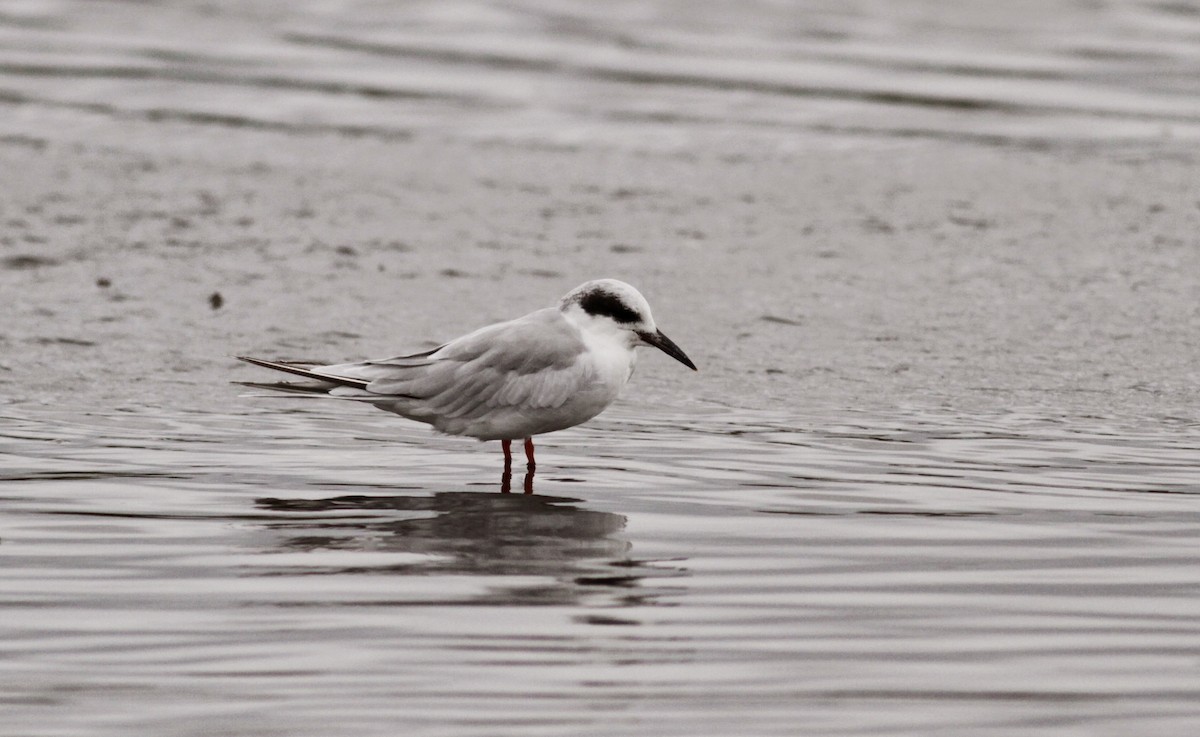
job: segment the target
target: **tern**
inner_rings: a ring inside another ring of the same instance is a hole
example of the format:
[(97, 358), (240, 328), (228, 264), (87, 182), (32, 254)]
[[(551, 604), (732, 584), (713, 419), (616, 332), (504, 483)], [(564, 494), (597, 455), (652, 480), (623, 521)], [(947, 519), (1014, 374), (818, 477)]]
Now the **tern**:
[[(513, 320), (489, 325), (428, 351), (375, 360), (325, 365), (237, 356), (242, 361), (302, 377), (307, 380), (273, 383), (237, 382), (252, 387), (359, 401), (431, 426), (441, 433), (502, 441), (506, 475), (511, 467), (511, 441), (523, 439), (528, 471), (535, 470), (533, 436), (577, 426), (598, 415), (615, 400), (633, 372), (638, 346), (654, 346), (693, 370), (698, 369), (689, 357), (657, 327), (647, 301), (633, 286), (613, 278), (585, 282), (562, 297), (556, 306), (538, 310)], [(526, 478), (526, 491), (530, 491), (531, 477)]]

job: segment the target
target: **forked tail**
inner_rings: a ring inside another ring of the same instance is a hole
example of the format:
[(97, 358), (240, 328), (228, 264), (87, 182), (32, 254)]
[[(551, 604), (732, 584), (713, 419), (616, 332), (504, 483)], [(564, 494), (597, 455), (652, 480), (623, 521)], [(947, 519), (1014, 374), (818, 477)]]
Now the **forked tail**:
[(237, 355), (238, 359), (255, 365), (307, 378), (318, 383), (280, 382), (274, 383), (240, 382), (235, 383), (251, 387), (306, 394), (324, 394), (337, 387), (349, 387), (359, 389), (366, 389), (370, 382), (368, 380), (334, 375), (318, 370), (319, 368), (306, 368), (304, 364), (288, 362), (273, 361)]

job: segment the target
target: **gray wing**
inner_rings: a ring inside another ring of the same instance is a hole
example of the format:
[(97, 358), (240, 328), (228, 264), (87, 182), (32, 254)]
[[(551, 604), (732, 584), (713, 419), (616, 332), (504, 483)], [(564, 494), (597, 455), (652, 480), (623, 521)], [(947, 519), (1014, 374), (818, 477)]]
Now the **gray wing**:
[(331, 395), (377, 402), (393, 400), (402, 413), (415, 418), (470, 419), (497, 407), (558, 408), (594, 378), (590, 362), (579, 360), (585, 349), (577, 329), (568, 323), (557, 308), (548, 308), (512, 321), (485, 327), (428, 353), (322, 368), (323, 373), (368, 381), (365, 387), (338, 387)]

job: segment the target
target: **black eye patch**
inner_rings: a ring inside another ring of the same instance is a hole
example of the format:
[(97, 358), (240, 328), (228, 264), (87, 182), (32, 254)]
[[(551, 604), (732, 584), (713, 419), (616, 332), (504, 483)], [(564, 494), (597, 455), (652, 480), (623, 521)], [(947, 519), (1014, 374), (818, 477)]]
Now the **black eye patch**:
[(580, 296), (579, 303), (583, 310), (590, 315), (597, 316), (607, 316), (619, 323), (628, 324), (640, 322), (641, 318), (636, 311), (630, 308), (616, 296), (608, 292), (602, 291), (593, 291)]

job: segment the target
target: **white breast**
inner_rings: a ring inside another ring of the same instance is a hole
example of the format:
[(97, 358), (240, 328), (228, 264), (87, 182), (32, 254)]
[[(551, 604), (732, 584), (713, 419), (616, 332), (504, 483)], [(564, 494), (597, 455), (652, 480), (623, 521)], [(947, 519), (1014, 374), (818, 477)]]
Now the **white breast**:
[(610, 335), (596, 335), (585, 332), (582, 336), (587, 349), (578, 358), (578, 364), (571, 373), (577, 373), (578, 381), (575, 390), (561, 406), (534, 410), (516, 408), (510, 413), (498, 413), (489, 418), (488, 427), (476, 427), (466, 434), (493, 439), (527, 437), (569, 428), (587, 421), (599, 414), (616, 399), (633, 372), (636, 354), (621, 341)]

